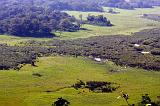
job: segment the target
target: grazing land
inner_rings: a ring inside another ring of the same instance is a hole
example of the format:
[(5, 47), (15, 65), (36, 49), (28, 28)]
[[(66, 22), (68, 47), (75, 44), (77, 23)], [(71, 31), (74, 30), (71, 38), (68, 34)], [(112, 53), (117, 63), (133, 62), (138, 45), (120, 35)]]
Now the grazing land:
[[(159, 7), (155, 7), (157, 8), (141, 9), (130, 10), (114, 9), (118, 12), (121, 12), (118, 14), (112, 14), (105, 12), (100, 13), (96, 12), (84, 12), (70, 11), (66, 11), (68, 14), (73, 15), (78, 19), (79, 19), (79, 15), (81, 14), (83, 15), (83, 19), (86, 20), (88, 15), (88, 14), (93, 15), (103, 15), (109, 19), (112, 23), (115, 26), (109, 27), (104, 27), (94, 26), (86, 24), (81, 27), (84, 28), (89, 29), (87, 30), (83, 30), (76, 32), (72, 33), (68, 32), (65, 32), (60, 35), (59, 33), (56, 34), (61, 36), (60, 37), (60, 38), (65, 39), (83, 38), (91, 37), (92, 36), (109, 35), (115, 35), (119, 34), (130, 35), (135, 32), (139, 32), (140, 30), (153, 28), (160, 27), (160, 23), (155, 21), (150, 20), (142, 18), (141, 16), (146, 13), (150, 14), (151, 13), (159, 13), (160, 9)], [(108, 11), (109, 8), (105, 7), (103, 8), (105, 9), (103, 10)]]
[[(62, 97), (70, 101), (72, 106), (91, 106), (89, 105), (97, 106), (102, 105), (100, 106), (105, 106), (107, 105), (112, 106), (127, 105), (125, 101), (122, 98), (118, 99), (117, 98), (122, 90), (128, 93), (130, 97), (129, 103), (138, 103), (141, 99), (141, 95), (146, 93), (150, 94), (152, 100), (156, 100), (156, 96), (159, 95), (160, 86), (160, 73), (158, 72), (146, 71), (141, 69), (133, 68), (129, 68), (121, 67), (116, 65), (111, 62), (109, 62), (102, 64), (95, 62), (91, 60), (80, 57), (77, 58), (65, 56), (57, 56), (55, 57), (46, 57), (38, 58), (39, 62), (36, 63), (37, 67), (33, 67), (30, 65), (26, 65), (18, 71), (12, 71), (14, 70), (6, 71), (1, 71), (0, 74), (1, 77), (0, 82), (0, 102), (1, 106), (51, 106), (52, 102), (56, 100), (58, 97)], [(77, 78), (86, 81), (104, 81), (115, 82), (120, 84), (120, 88), (116, 91), (112, 93), (95, 93), (87, 91), (84, 92), (80, 90), (76, 90), (72, 88), (66, 88), (69, 86), (77, 82)], [(41, 77), (35, 76), (34, 77), (33, 73), (38, 73), (42, 75)], [(120, 70), (116, 72), (110, 72), (109, 69)]]

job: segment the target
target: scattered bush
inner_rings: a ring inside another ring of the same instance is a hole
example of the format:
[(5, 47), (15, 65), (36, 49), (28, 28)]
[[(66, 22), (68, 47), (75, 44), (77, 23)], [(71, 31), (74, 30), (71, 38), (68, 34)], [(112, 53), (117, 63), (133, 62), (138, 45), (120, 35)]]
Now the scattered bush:
[(159, 105), (158, 101), (157, 103), (152, 101), (148, 94), (146, 94), (142, 96), (142, 99), (140, 103), (138, 103), (138, 106), (159, 106)]
[(54, 102), (55, 103), (51, 105), (53, 106), (69, 106), (70, 105), (70, 101), (69, 103), (65, 98), (64, 100), (61, 96), (61, 98), (58, 98), (58, 100)]
[(160, 49), (156, 48), (151, 50), (151, 54), (156, 55), (160, 55)]
[(38, 73), (34, 73), (31, 75), (38, 77), (42, 77), (42, 75)]

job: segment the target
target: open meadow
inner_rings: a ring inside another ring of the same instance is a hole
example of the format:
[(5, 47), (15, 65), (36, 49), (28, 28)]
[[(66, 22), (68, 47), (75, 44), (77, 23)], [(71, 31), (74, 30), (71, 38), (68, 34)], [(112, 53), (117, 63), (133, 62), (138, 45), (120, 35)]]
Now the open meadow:
[[(150, 95), (151, 99), (156, 100), (156, 96), (159, 95), (160, 86), (160, 73), (158, 72), (146, 71), (142, 69), (139, 69), (127, 67), (127, 68), (114, 65), (112, 62), (102, 63), (98, 63), (86, 58), (78, 57), (78, 58), (63, 56), (57, 56), (53, 57), (47, 57), (39, 58), (37, 64), (36, 62), (37, 68), (30, 65), (26, 65), (18, 71), (11, 70), (7, 71), (0, 71), (0, 102), (1, 106), (50, 106), (58, 97), (62, 97), (70, 101), (72, 106), (112, 106), (127, 105), (124, 99), (122, 98), (117, 99), (118, 96), (120, 96), (120, 92), (123, 91), (129, 94), (130, 100), (129, 98), (129, 103), (136, 103), (140, 101), (142, 94), (148, 93)], [(114, 82), (120, 85), (120, 88), (116, 91), (112, 93), (94, 93), (84, 89), (84, 91), (80, 90), (76, 90), (73, 88), (66, 88), (76, 83), (77, 79), (80, 79), (86, 81), (107, 81)], [(109, 72), (110, 69), (116, 69), (121, 70), (118, 72)], [(38, 73), (42, 75), (41, 77), (35, 76), (34, 77), (33, 73)]]
[[(59, 37), (62, 37), (62, 39), (79, 38), (85, 38), (93, 36), (110, 35), (118, 35), (116, 34), (130, 35), (136, 32), (139, 32), (140, 30), (153, 28), (160, 27), (160, 23), (152, 20), (145, 19), (141, 17), (144, 14), (149, 14), (153, 13), (156, 14), (160, 14), (159, 11), (160, 11), (160, 7), (155, 7), (157, 8), (142, 9), (128, 10), (118, 9), (116, 8), (113, 10), (120, 13), (114, 14), (113, 14), (105, 12), (99, 13), (101, 12), (86, 12), (68, 11), (64, 11), (67, 12), (69, 14), (74, 16), (79, 19), (79, 15), (82, 14), (83, 18), (83, 20), (86, 20), (87, 16), (90, 15), (103, 15), (107, 17), (111, 22), (114, 26), (110, 27), (102, 27), (98, 26), (86, 25), (86, 24), (81, 27), (89, 30), (82, 30), (78, 32), (73, 33), (67, 32), (61, 33), (63, 34)], [(108, 11), (109, 8), (108, 7), (104, 7), (104, 10), (107, 11)]]

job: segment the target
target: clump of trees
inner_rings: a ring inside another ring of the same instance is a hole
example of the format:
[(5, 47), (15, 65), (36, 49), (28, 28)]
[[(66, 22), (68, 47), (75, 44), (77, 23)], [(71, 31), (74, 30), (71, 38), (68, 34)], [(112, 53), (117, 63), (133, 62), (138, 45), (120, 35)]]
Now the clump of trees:
[(109, 21), (111, 20), (109, 20), (105, 17), (103, 15), (99, 15), (97, 16), (91, 15), (90, 17), (90, 14), (87, 18), (86, 24), (87, 23), (88, 24), (102, 26), (112, 26), (111, 22)]
[(160, 101), (155, 102), (156, 101), (152, 101), (148, 94), (144, 94), (146, 95), (142, 95), (141, 103), (140, 101), (138, 104), (138, 106), (144, 106), (148, 105), (153, 106), (159, 106), (160, 104), (159, 102), (160, 102)]
[(71, 20), (67, 19), (65, 19), (61, 20), (61, 22), (59, 24), (58, 30), (62, 31), (73, 32), (74, 32), (80, 29), (80, 26), (78, 22), (76, 23), (78, 24), (73, 24)]
[(23, 65), (24, 64), (31, 64), (32, 66), (36, 66), (35, 63), (37, 58), (40, 54), (42, 55), (46, 55), (50, 52), (48, 48), (40, 47), (35, 47), (31, 46), (30, 48), (30, 46), (22, 47), (14, 46), (0, 45), (0, 70), (8, 70), (12, 68), (12, 69), (19, 70)]
[(73, 87), (76, 89), (87, 88), (91, 91), (96, 92), (101, 92), (105, 93), (112, 92), (119, 88), (119, 86), (117, 86), (117, 84), (109, 82), (97, 81), (89, 81), (85, 82), (81, 80), (79, 81), (72, 86)]

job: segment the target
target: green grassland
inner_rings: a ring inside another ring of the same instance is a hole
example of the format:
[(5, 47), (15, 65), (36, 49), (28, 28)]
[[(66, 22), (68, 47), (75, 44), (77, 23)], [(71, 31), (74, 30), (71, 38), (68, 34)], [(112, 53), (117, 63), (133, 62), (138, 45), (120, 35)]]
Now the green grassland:
[[(113, 14), (105, 12), (99, 13), (101, 12), (85, 12), (69, 11), (65, 11), (69, 14), (75, 16), (78, 20), (81, 13), (83, 16), (83, 20), (86, 20), (86, 16), (87, 18), (88, 14), (93, 15), (103, 15), (107, 17), (115, 26), (111, 27), (104, 27), (89, 25), (84, 25), (81, 27), (89, 29), (88, 30), (87, 32), (86, 30), (82, 31), (82, 30), (78, 32), (73, 33), (67, 32), (62, 33), (61, 37), (66, 39), (75, 38), (84, 38), (93, 36), (108, 35), (114, 35), (119, 34), (130, 35), (135, 32), (137, 32), (141, 30), (146, 29), (158, 27), (160, 27), (160, 23), (155, 21), (150, 20), (141, 18), (142, 15), (146, 13), (157, 13), (160, 11), (160, 7), (155, 7), (157, 8), (144, 9), (126, 10), (118, 9), (114, 9), (114, 11), (119, 12), (121, 13), (117, 14)], [(105, 9), (103, 10), (108, 11), (108, 8), (106, 7), (103, 8)]]
[(52, 40), (56, 38), (39, 38), (25, 37), (20, 37), (5, 35), (0, 35), (0, 44), (7, 44), (13, 46), (18, 44), (22, 42), (25, 42), (29, 40), (43, 41), (45, 41)]
[[(130, 97), (129, 102), (132, 103), (136, 103), (141, 100), (141, 96), (146, 93), (150, 94), (151, 98), (156, 101), (156, 96), (160, 95), (160, 72), (150, 71), (146, 71), (142, 69), (130, 68), (128, 67), (126, 68), (114, 65), (112, 62), (103, 63), (98, 63), (86, 58), (79, 57), (77, 58), (65, 56), (56, 56), (54, 57), (45, 57), (39, 58), (37, 64), (36, 62), (37, 67), (33, 67), (29, 65), (25, 65), (20, 71), (16, 71), (12, 70), (8, 71), (0, 71), (0, 106), (51, 106), (52, 102), (56, 100), (58, 97), (62, 97), (70, 101), (72, 106), (117, 106), (126, 105), (126, 102), (122, 98), (116, 99), (120, 94), (119, 92), (124, 91), (128, 93)], [(64, 88), (76, 83), (77, 79), (80, 79), (86, 81), (106, 81), (115, 82), (120, 84), (120, 88), (116, 91), (112, 93), (94, 93), (87, 90), (83, 93), (82, 90), (76, 90), (72, 88)], [(108, 71), (111, 69), (117, 69), (121, 71), (112, 73)], [(31, 75), (34, 73), (38, 73), (42, 75), (42, 77), (38, 77)], [(48, 93), (43, 91), (47, 91), (48, 90), (53, 92)]]

